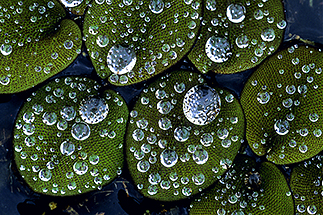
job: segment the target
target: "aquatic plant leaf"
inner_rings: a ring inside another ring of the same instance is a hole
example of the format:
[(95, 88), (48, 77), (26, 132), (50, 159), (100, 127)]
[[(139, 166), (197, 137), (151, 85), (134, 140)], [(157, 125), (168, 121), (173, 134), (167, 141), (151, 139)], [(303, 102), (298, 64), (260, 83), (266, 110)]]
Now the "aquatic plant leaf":
[(323, 174), (322, 169), (322, 153), (308, 160), (300, 163), (295, 167), (293, 169), (291, 174), (291, 178), (290, 185), (293, 192), (295, 204), (295, 211), (300, 214), (323, 214), (322, 201), (323, 197), (322, 184), (322, 178)]
[(0, 93), (13, 93), (22, 91), (30, 88), (40, 83), (63, 70), (75, 59), (82, 43), (80, 28), (71, 20), (60, 20), (65, 16), (65, 12), (62, 6), (56, 1), (47, 1), (43, 0), (36, 3), (33, 1), (20, 1), (15, 2), (2, 0), (0, 3), (4, 11), (2, 13), (4, 17), (0, 23), (1, 32), (0, 33), (0, 55), (1, 59), (0, 66), (1, 70), (0, 75)]
[[(88, 5), (90, 4), (91, 0), (59, 0), (63, 5), (65, 7), (72, 13), (76, 15), (83, 15)], [(96, 0), (99, 1), (105, 1), (103, 0)]]
[(145, 196), (156, 200), (169, 201), (183, 199), (195, 194), (215, 182), (217, 177), (221, 175), (232, 165), (232, 161), (237, 154), (243, 140), (244, 132), (244, 118), (241, 107), (237, 99), (230, 92), (214, 87), (210, 87), (204, 83), (204, 79), (200, 75), (186, 71), (176, 71), (168, 74), (149, 85), (140, 95), (130, 114), (130, 122), (127, 127), (126, 142), (126, 158), (131, 176), (139, 191)]
[(211, 71), (218, 73), (222, 73), (229, 74), (244, 71), (257, 65), (278, 48), (283, 38), (284, 29), (286, 25), (284, 18), (283, 5), (281, 0), (264, 1), (260, 0), (251, 1), (247, 0), (239, 0), (232, 1), (220, 0), (204, 0), (203, 22), (197, 43), (189, 54), (188, 57), (197, 68), (200, 71), (204, 73)]
[(98, 75), (102, 78), (108, 78), (109, 82), (115, 85), (128, 85), (146, 80), (165, 70), (177, 62), (189, 51), (193, 44), (200, 26), (201, 7), (201, 0), (188, 1), (186, 0), (173, 0), (169, 1), (161, 0), (151, 0), (147, 1), (135, 0), (127, 0), (101, 1), (97, 0), (92, 2), (92, 7), (90, 7), (85, 16), (83, 32), (86, 38), (85, 43), (94, 66)]
[(280, 171), (274, 164), (267, 162), (263, 162), (257, 167), (256, 163), (252, 158), (238, 154), (231, 169), (229, 169), (213, 187), (191, 202), (190, 215), (202, 215), (207, 214), (211, 215), (242, 214), (269, 215), (273, 214), (288, 215), (294, 215), (294, 206), (292, 197), (287, 183), (283, 175)]
[(241, 102), (245, 115), (247, 124), (246, 129), (246, 137), (251, 148), (258, 156), (266, 155), (267, 159), (277, 164), (288, 164), (298, 162), (310, 158), (319, 153), (323, 149), (322, 132), (323, 128), (322, 113), (322, 104), (323, 90), (319, 87), (323, 78), (321, 74), (323, 64), (321, 51), (313, 47), (301, 45), (302, 46), (294, 45), (277, 53), (263, 63), (254, 73), (249, 79), (243, 90), (241, 98)]
[(100, 97), (98, 83), (91, 79), (78, 77), (66, 77), (50, 82), (33, 93), (27, 100), (19, 111), (16, 121), (16, 125), (13, 133), (14, 159), (19, 172), (23, 178), (33, 191), (47, 195), (62, 196), (68, 196), (100, 189), (114, 179), (122, 170), (124, 158), (123, 153), (123, 144), (128, 112), (127, 107), (122, 97), (112, 90), (105, 90)]

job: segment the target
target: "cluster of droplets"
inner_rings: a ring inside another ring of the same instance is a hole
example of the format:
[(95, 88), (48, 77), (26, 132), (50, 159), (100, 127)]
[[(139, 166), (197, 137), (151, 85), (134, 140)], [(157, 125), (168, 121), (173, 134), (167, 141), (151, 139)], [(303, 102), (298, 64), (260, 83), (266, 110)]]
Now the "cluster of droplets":
[[(285, 20), (275, 20), (275, 14), (270, 15), (270, 10), (266, 5), (268, 1), (260, 1), (252, 2), (248, 1), (244, 3), (234, 3), (228, 4), (224, 12), (217, 8), (216, 0), (206, 0), (206, 13), (209, 13), (211, 18), (207, 20), (202, 20), (202, 24), (208, 26), (207, 30), (210, 36), (206, 39), (205, 46), (205, 53), (208, 59), (203, 62), (201, 53), (197, 56), (196, 61), (200, 62), (205, 64), (199, 68), (203, 71), (207, 72), (207, 66), (213, 63), (222, 63), (227, 61), (233, 57), (240, 57), (240, 55), (244, 55), (245, 50), (250, 48), (254, 50), (253, 57), (251, 54), (250, 61), (252, 63), (256, 63), (267, 54), (270, 55), (275, 50), (274, 41), (278, 36), (275, 35), (285, 28), (287, 24)], [(259, 31), (259, 35), (255, 34), (249, 34), (243, 30), (251, 25), (255, 25), (255, 22), (265, 22), (260, 26), (265, 26)], [(252, 18), (246, 20), (246, 15), (248, 10), (254, 10)], [(234, 38), (235, 43), (231, 44), (231, 38)], [(241, 34), (235, 33), (236, 31), (241, 32)], [(257, 5), (255, 10), (253, 4)], [(237, 29), (237, 31), (229, 29)]]
[[(291, 59), (290, 65), (291, 69), (300, 65), (300, 70), (295, 69), (292, 75), (293, 80), (292, 83), (283, 84), (285, 75), (290, 76), (290, 72), (283, 68), (279, 69), (276, 71), (281, 78), (279, 83), (271, 89), (266, 85), (260, 86), (257, 80), (255, 79), (251, 81), (251, 85), (257, 89), (260, 87), (261, 89), (257, 94), (255, 98), (260, 106), (270, 106), (271, 110), (274, 101), (278, 104), (274, 106), (274, 110), (280, 112), (280, 118), (275, 118), (272, 127), (276, 135), (283, 136), (289, 136), (288, 145), (291, 148), (296, 149), (303, 154), (308, 151), (308, 147), (304, 138), (311, 136), (316, 138), (320, 138), (322, 134), (322, 131), (318, 123), (320, 120), (320, 116), (318, 111), (312, 108), (307, 110), (306, 106), (308, 105), (308, 94), (318, 89), (318, 83), (314, 81), (314, 79), (318, 80), (322, 71), (322, 67), (317, 67), (315, 63), (304, 63), (303, 66), (300, 59), (296, 57)], [(287, 55), (292, 54), (298, 51), (298, 45), (294, 45), (287, 49)], [(267, 133), (265, 133), (264, 138), (260, 141), (263, 145), (270, 140)], [(285, 158), (284, 152), (285, 146), (283, 146), (279, 155), (280, 160)], [(264, 116), (269, 117), (271, 116), (270, 111), (274, 111), (265, 109)], [(277, 55), (278, 61), (288, 57), (281, 54)], [(257, 150), (260, 145), (257, 143), (253, 143), (253, 148)], [(299, 123), (297, 119), (301, 117), (304, 118), (304, 123)], [(299, 112), (302, 108), (302, 115), (298, 116)], [(279, 97), (280, 102), (277, 102), (277, 97)], [(297, 125), (292, 123), (297, 120)], [(266, 153), (270, 152), (271, 148), (269, 148)], [(276, 99), (272, 97), (276, 95)]]
[[(125, 0), (120, 3), (116, 3), (111, 1), (101, 1), (97, 0), (88, 11), (85, 20), (86, 26), (84, 39), (87, 41), (96, 41), (88, 44), (89, 53), (100, 76), (106, 78), (109, 74), (109, 82), (119, 84), (127, 84), (131, 80), (142, 79), (164, 70), (178, 60), (185, 52), (186, 48), (193, 44), (200, 21), (200, 15), (201, 7), (200, 3), (193, 1), (175, 2), (171, 2), (163, 0), (151, 0), (147, 2), (141, 1), (129, 1)], [(153, 22), (155, 28), (160, 25), (158, 32), (150, 29)], [(164, 19), (166, 12), (168, 17), (172, 17), (174, 19)], [(178, 26), (188, 26), (184, 29), (179, 29)], [(159, 35), (169, 35), (169, 37), (162, 37)], [(100, 11), (95, 8), (100, 6)], [(174, 40), (173, 35), (177, 35)]]
[[(140, 182), (137, 185), (139, 189), (146, 189), (149, 195), (153, 195), (157, 194), (159, 189), (166, 190), (171, 188), (174, 196), (180, 195), (187, 196), (191, 195), (196, 186), (202, 186), (207, 180), (205, 171), (197, 171), (195, 174), (187, 173), (179, 175), (176, 171), (176, 167), (188, 162), (192, 165), (191, 161), (196, 165), (206, 165), (210, 159), (210, 152), (211, 148), (219, 147), (218, 142), (224, 148), (229, 148), (234, 142), (241, 141), (237, 135), (229, 134), (233, 127), (240, 120), (235, 116), (226, 119), (218, 118), (217, 127), (224, 123), (229, 126), (226, 128), (222, 126), (217, 130), (210, 132), (203, 131), (203, 127), (195, 127), (198, 126), (204, 126), (216, 120), (217, 116), (220, 112), (221, 101), (220, 96), (224, 91), (217, 92), (215, 89), (203, 84), (203, 79), (196, 77), (200, 83), (188, 89), (187, 84), (191, 86), (194, 79), (190, 77), (186, 84), (185, 79), (169, 84), (172, 74), (168, 74), (160, 79), (161, 80), (157, 86), (144, 89), (142, 94), (138, 101), (140, 109), (136, 108), (130, 112), (130, 124), (132, 127), (130, 152), (133, 156), (137, 171), (146, 175), (150, 184), (147, 186)], [(213, 174), (219, 173), (219, 167), (225, 170), (232, 165), (232, 160), (224, 158), (213, 168), (209, 170)], [(155, 165), (166, 169), (166, 173), (161, 174), (153, 171)], [(232, 94), (228, 94), (222, 103), (232, 103), (234, 99)], [(178, 121), (187, 120), (192, 126), (179, 125)], [(156, 122), (148, 119), (148, 115), (158, 116)], [(193, 144), (186, 144), (190, 142)]]
[[(19, 159), (23, 160), (23, 163), (18, 167), (23, 178), (31, 176), (33, 181), (47, 182), (46, 185), (42, 184), (40, 188), (35, 189), (45, 193), (49, 191), (54, 194), (59, 193), (63, 195), (68, 191), (76, 191), (80, 193), (88, 189), (101, 189), (102, 182), (111, 179), (106, 167), (102, 167), (100, 163), (100, 159), (98, 155), (89, 151), (87, 139), (94, 139), (93, 134), (91, 138), (91, 125), (101, 123), (106, 119), (108, 112), (108, 108), (107, 101), (112, 100), (120, 107), (124, 104), (118, 97), (112, 98), (108, 92), (103, 99), (93, 95), (81, 99), (85, 94), (96, 93), (100, 86), (94, 82), (85, 78), (72, 78), (68, 77), (64, 79), (55, 79), (54, 83), (47, 85), (44, 90), (45, 96), (40, 92), (34, 92), (31, 97), (27, 99), (28, 106), (16, 121), (15, 142), (15, 151)], [(116, 132), (108, 128), (103, 128), (99, 133), (100, 138), (104, 138), (108, 140), (116, 137)], [(77, 185), (78, 177), (86, 174), (92, 176), (92, 181), (85, 182), (81, 187)], [(66, 184), (59, 183), (62, 179), (57, 178), (57, 171), (59, 171)], [(117, 123), (123, 123), (126, 121), (122, 117), (117, 119)], [(59, 107), (64, 99), (64, 104), (71, 104)], [(43, 133), (49, 129), (50, 136)], [(60, 168), (61, 165), (70, 166), (65, 168)], [(117, 172), (121, 172), (121, 167), (118, 168)], [(54, 104), (58, 108), (52, 108)]]

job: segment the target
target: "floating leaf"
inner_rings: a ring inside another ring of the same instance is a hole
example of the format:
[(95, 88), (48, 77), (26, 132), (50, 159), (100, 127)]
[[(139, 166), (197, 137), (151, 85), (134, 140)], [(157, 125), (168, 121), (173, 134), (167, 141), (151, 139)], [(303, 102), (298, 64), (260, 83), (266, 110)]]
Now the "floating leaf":
[(283, 38), (283, 34), (286, 23), (284, 19), (283, 5), (281, 0), (273, 0), (269, 1), (257, 0), (252, 1), (248, 0), (232, 1), (220, 0), (203, 0), (205, 5), (201, 30), (197, 43), (189, 54), (188, 57), (201, 72), (205, 73), (211, 71), (218, 73), (224, 73), (226, 74), (239, 72), (253, 67), (257, 65), (278, 48)]
[(322, 180), (323, 176), (322, 171), (322, 154), (316, 156), (309, 160), (302, 162), (295, 167), (293, 169), (291, 176), (291, 180), (290, 185), (294, 195), (295, 207), (295, 211), (302, 214), (323, 214), (322, 203), (323, 196), (322, 185)]
[(34, 92), (21, 109), (17, 117), (14, 132), (14, 158), (18, 169), (21, 175), (34, 192), (44, 193), (49, 195), (66, 196), (73, 195), (99, 189), (114, 179), (121, 171), (123, 164), (123, 143), (128, 112), (125, 102), (118, 94), (110, 90), (103, 91), (103, 98), (98, 93), (99, 87), (98, 83), (90, 79), (75, 77), (68, 77), (60, 79), (56, 79)]
[(211, 215), (240, 214), (255, 214), (270, 215), (274, 214), (287, 215), (294, 215), (294, 206), (292, 196), (286, 181), (283, 175), (280, 171), (274, 164), (267, 162), (261, 163), (258, 167), (255, 161), (250, 157), (238, 155), (233, 165), (218, 182), (216, 182), (215, 187), (207, 191), (191, 203), (190, 215), (202, 215), (206, 214)]
[(130, 122), (127, 129), (126, 142), (126, 158), (131, 175), (136, 185), (143, 195), (157, 200), (170, 201), (186, 198), (197, 193), (215, 182), (216, 178), (224, 173), (231, 165), (243, 141), (244, 131), (244, 118), (241, 107), (237, 99), (228, 91), (206, 85), (201, 75), (184, 71), (179, 72), (173, 72), (157, 80), (144, 89), (130, 114)]
[(123, 0), (105, 1), (95, 0), (85, 16), (83, 31), (86, 38), (85, 43), (94, 66), (98, 75), (102, 78), (108, 78), (109, 82), (115, 85), (128, 85), (146, 80), (168, 68), (181, 59), (191, 48), (196, 38), (196, 35), (199, 29), (201, 10), (201, 0), (168, 1), (162, 0), (152, 0), (148, 1), (136, 0)]
[(298, 162), (312, 157), (322, 151), (323, 147), (323, 143), (321, 134), (323, 129), (322, 104), (323, 91), (320, 87), (323, 77), (321, 74), (323, 64), (321, 51), (309, 46), (301, 46), (295, 45), (277, 53), (273, 56), (265, 61), (249, 79), (243, 90), (241, 98), (241, 103), (245, 113), (247, 123), (246, 132), (246, 137), (251, 148), (258, 156), (267, 155), (268, 160), (278, 164), (286, 164)]
[(65, 16), (65, 12), (58, 2), (42, 0), (36, 3), (33, 1), (9, 1), (1, 0), (0, 5), (2, 8), (0, 19), (0, 37), (1, 61), (0, 66), (1, 70), (0, 75), (0, 93), (13, 93), (22, 91), (30, 88), (40, 83), (63, 70), (75, 59), (82, 43), (80, 29), (72, 20), (60, 20)]

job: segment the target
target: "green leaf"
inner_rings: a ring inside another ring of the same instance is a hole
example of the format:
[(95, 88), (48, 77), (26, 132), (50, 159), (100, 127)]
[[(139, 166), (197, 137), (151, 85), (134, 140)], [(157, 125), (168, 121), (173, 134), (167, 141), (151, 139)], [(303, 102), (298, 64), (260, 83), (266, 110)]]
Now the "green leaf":
[(274, 164), (267, 162), (262, 163), (258, 166), (252, 158), (246, 156), (238, 155), (233, 165), (217, 183), (209, 190), (204, 193), (199, 197), (192, 201), (190, 211), (190, 215), (202, 215), (206, 214), (213, 215), (238, 214), (270, 215), (274, 214), (287, 215), (294, 215), (294, 208), (292, 196), (287, 183), (283, 175), (280, 171)]
[(291, 180), (290, 185), (293, 192), (295, 204), (295, 211), (305, 214), (323, 214), (322, 203), (322, 175), (323, 177), (322, 170), (322, 154), (316, 156), (309, 160), (300, 163), (295, 167), (293, 168), (291, 176)]
[(234, 158), (237, 154), (244, 136), (244, 118), (241, 107), (237, 99), (228, 91), (214, 87), (210, 87), (204, 83), (204, 79), (198, 74), (185, 71), (177, 71), (165, 75), (148, 86), (140, 95), (130, 114), (130, 122), (127, 129), (126, 140), (126, 158), (129, 170), (135, 184), (143, 195), (156, 200), (169, 201), (184, 199), (201, 191), (216, 181), (218, 176), (222, 175), (231, 165)]
[(323, 78), (321, 74), (323, 64), (321, 51), (313, 47), (301, 45), (302, 46), (294, 45), (277, 53), (263, 63), (254, 73), (249, 79), (243, 90), (241, 98), (241, 103), (244, 110), (247, 123), (246, 132), (246, 136), (251, 149), (259, 156), (266, 155), (267, 159), (277, 164), (288, 164), (298, 162), (312, 157), (323, 150), (322, 132), (323, 128), (322, 111), (322, 102), (323, 92), (320, 86)]
[(286, 25), (284, 18), (283, 5), (281, 0), (264, 1), (260, 0), (256, 0), (252, 1), (248, 0), (231, 1), (221, 0), (204, 0), (205, 7), (202, 15), (203, 19), (202, 23), (201, 32), (198, 37), (198, 41), (188, 56), (189, 58), (199, 71), (206, 73), (210, 71), (217, 73), (229, 74), (243, 71), (256, 66), (269, 55), (276, 51), (283, 38), (284, 29)]
[(55, 1), (47, 1), (43, 0), (36, 3), (34, 1), (14, 2), (1, 0), (0, 5), (3, 9), (2, 16), (0, 20), (1, 37), (0, 42), (0, 60), (1, 58), (0, 66), (1, 70), (0, 75), (0, 93), (13, 93), (22, 91), (30, 88), (40, 83), (65, 69), (77, 56), (82, 43), (80, 29), (72, 20), (61, 20), (65, 15), (64, 9)]
[(34, 92), (27, 100), (19, 112), (16, 121), (16, 125), (13, 133), (14, 159), (19, 172), (31, 189), (36, 192), (56, 196), (69, 196), (87, 192), (98, 189), (112, 181), (122, 171), (123, 163), (123, 144), (128, 112), (127, 106), (121, 96), (111, 90), (105, 90), (101, 96), (98, 91), (100, 87), (97, 82), (87, 78), (73, 77), (65, 77), (51, 82)]
[(146, 80), (162, 72), (180, 60), (191, 48), (197, 36), (200, 23), (199, 19), (201, 15), (201, 0), (170, 1), (158, 0), (145, 1), (133, 0), (116, 0), (112, 1), (94, 1), (85, 16), (83, 32), (86, 38), (85, 43), (94, 66), (98, 75), (102, 78), (108, 78), (109, 82), (115, 85), (128, 85)]

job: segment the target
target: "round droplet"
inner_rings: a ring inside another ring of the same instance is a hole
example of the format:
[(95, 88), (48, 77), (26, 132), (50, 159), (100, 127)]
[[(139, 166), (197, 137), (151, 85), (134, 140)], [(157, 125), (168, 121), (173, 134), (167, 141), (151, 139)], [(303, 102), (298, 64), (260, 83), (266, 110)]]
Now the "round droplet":
[(289, 123), (287, 120), (282, 120), (280, 119), (276, 121), (274, 125), (274, 128), (277, 134), (282, 135), (286, 135), (289, 131), (290, 128)]
[(41, 169), (39, 172), (39, 177), (42, 181), (46, 182), (50, 180), (52, 176), (52, 174), (50, 170), (48, 169)]
[(319, 117), (318, 114), (314, 113), (310, 113), (312, 114), (309, 114), (309, 120), (312, 122), (314, 122), (318, 121)]
[(270, 98), (270, 94), (267, 92), (259, 92), (257, 95), (257, 99), (260, 104), (265, 104), (269, 102)]
[(99, 35), (97, 38), (96, 42), (99, 47), (105, 47), (107, 46), (109, 42), (109, 38), (105, 35)]
[(222, 129), (218, 129), (217, 134), (217, 135), (221, 140), (222, 138), (222, 140), (227, 138), (229, 134), (229, 131), (225, 128), (220, 128)]
[(140, 129), (136, 129), (135, 131), (134, 129), (132, 136), (135, 141), (139, 141), (143, 140), (144, 136), (144, 132)]
[(74, 139), (75, 138), (77, 140), (83, 140), (87, 139), (90, 135), (90, 128), (88, 124), (81, 122), (82, 123), (77, 123), (72, 126), (71, 133)]
[(248, 47), (249, 43), (249, 40), (247, 36), (245, 35), (241, 35), (237, 37), (235, 41), (237, 46), (240, 48), (244, 48)]
[(197, 148), (193, 154), (193, 159), (196, 163), (201, 165), (202, 164), (206, 163), (208, 159), (208, 155), (207, 151), (202, 148), (198, 148), (198, 150)]
[(213, 144), (213, 136), (209, 133), (204, 133), (201, 138), (200, 141), (203, 146), (207, 146), (206, 147), (211, 145), (212, 142)]
[(60, 112), (61, 115), (63, 119), (67, 120), (65, 121), (70, 121), (74, 119), (76, 115), (76, 111), (75, 111), (73, 106), (69, 106), (71, 107), (64, 107)]
[(6, 56), (7, 55), (11, 54), (12, 52), (12, 46), (7, 44), (2, 44), (0, 48), (1, 53)]
[(71, 49), (73, 46), (73, 41), (69, 40), (66, 40), (64, 43), (64, 47), (67, 49)]
[(175, 91), (178, 93), (183, 93), (185, 90), (185, 84), (183, 83), (177, 83), (176, 81), (176, 84), (174, 86)]
[(194, 184), (198, 185), (202, 185), (205, 181), (205, 177), (202, 173), (198, 173), (192, 176), (192, 180), (194, 183)]
[(142, 160), (137, 163), (137, 167), (138, 171), (143, 172), (143, 173), (148, 171), (150, 167), (150, 165), (148, 161), (144, 161)]
[(56, 123), (57, 121), (57, 117), (56, 113), (52, 112), (45, 112), (43, 115), (42, 119), (45, 124), (48, 125), (52, 125)]
[(161, 118), (158, 122), (159, 127), (163, 130), (167, 130), (171, 128), (172, 126), (171, 121), (167, 118)]
[(177, 141), (182, 142), (186, 141), (189, 137), (190, 133), (186, 127), (177, 127), (174, 131), (174, 137)]
[(78, 161), (74, 163), (73, 168), (74, 172), (78, 175), (82, 175), (86, 173), (88, 169), (88, 164), (84, 161)]
[(267, 28), (263, 30), (261, 34), (261, 37), (263, 41), (270, 42), (274, 40), (275, 38), (275, 33), (273, 29), (271, 28)]
[(93, 165), (94, 165), (98, 164), (99, 160), (99, 156), (95, 155), (91, 155), (90, 157), (89, 155), (89, 162)]
[(227, 7), (226, 14), (227, 16), (230, 21), (234, 23), (238, 23), (242, 22), (245, 18), (245, 16), (246, 10), (244, 6), (240, 4), (231, 4)]
[(148, 180), (150, 184), (154, 185), (158, 184), (161, 180), (161, 177), (159, 173), (153, 173), (149, 175)]
[(317, 212), (317, 207), (314, 205), (309, 205), (307, 208), (307, 212), (312, 215), (312, 214), (316, 214)]
[(32, 123), (35, 119), (34, 113), (30, 112), (26, 112), (23, 116), (23, 120), (27, 123)]
[(121, 75), (130, 72), (134, 67), (136, 63), (137, 58), (135, 53), (134, 50), (128, 47), (124, 47), (120, 45), (115, 45), (117, 46), (112, 46), (110, 50), (109, 51), (107, 58), (107, 64), (112, 73)]
[(213, 36), (211, 36), (207, 41), (205, 45), (205, 51), (207, 55), (208, 58), (212, 61), (217, 63), (221, 63), (226, 61), (230, 58), (232, 54), (229, 41), (225, 38)]
[(162, 164), (166, 167), (171, 167), (175, 165), (177, 163), (178, 159), (178, 155), (177, 155), (176, 151), (167, 149), (163, 151), (160, 155), (160, 159)]
[(66, 7), (75, 7), (79, 5), (84, 1), (82, 0), (60, 0), (61, 3)]
[(162, 114), (167, 114), (172, 110), (173, 106), (171, 103), (172, 102), (166, 101), (161, 100), (161, 102), (160, 100), (157, 104), (157, 110)]
[(186, 118), (192, 123), (196, 125), (205, 125), (211, 123), (216, 117), (220, 111), (221, 101), (219, 96), (215, 89), (209, 87), (205, 85), (198, 85), (191, 88), (185, 95), (183, 102), (183, 111)]
[(161, 0), (150, 0), (149, 7), (149, 8), (153, 13), (158, 14), (162, 12), (164, 8), (164, 2)]
[(87, 123), (92, 124), (96, 124), (102, 121), (106, 118), (109, 111), (109, 108), (107, 103), (105, 99), (96, 97), (94, 96), (89, 96), (81, 102), (81, 104), (79, 108), (79, 113), (82, 119), (83, 120)]
[(63, 141), (65, 142), (61, 143), (60, 148), (61, 153), (64, 155), (68, 156), (72, 154), (75, 150), (75, 146), (72, 142), (68, 141)]

